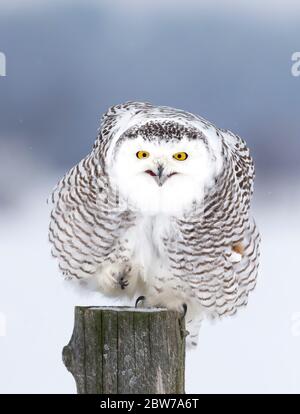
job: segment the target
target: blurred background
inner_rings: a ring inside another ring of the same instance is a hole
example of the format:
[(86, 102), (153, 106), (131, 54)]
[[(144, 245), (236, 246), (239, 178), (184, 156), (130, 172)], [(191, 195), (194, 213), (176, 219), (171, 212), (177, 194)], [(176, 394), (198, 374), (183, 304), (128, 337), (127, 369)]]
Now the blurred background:
[(74, 380), (61, 363), (61, 348), (70, 340), (73, 324), (73, 307), (77, 304), (96, 305), (109, 303), (99, 295), (84, 296), (65, 284), (58, 272), (56, 263), (51, 259), (47, 236), (49, 211), (46, 200), (60, 176), (89, 152), (95, 138), (101, 114), (111, 105), (130, 100), (139, 100), (176, 107), (200, 114), (220, 127), (230, 129), (246, 139), (256, 163), (257, 174), (253, 211), (261, 231), (263, 242), (259, 281), (246, 309), (239, 312), (237, 316), (214, 324), (203, 323), (198, 349), (187, 355), (186, 391), (196, 393), (300, 393), (300, 283), (299, 265), (300, 198), (299, 177), (300, 128), (299, 121), (300, 97), (300, 77), (291, 76), (292, 54), (300, 50), (300, 3), (295, 0), (211, 1), (105, 0), (0, 0), (0, 51), (7, 56), (6, 76), (0, 79), (0, 393), (75, 393)]

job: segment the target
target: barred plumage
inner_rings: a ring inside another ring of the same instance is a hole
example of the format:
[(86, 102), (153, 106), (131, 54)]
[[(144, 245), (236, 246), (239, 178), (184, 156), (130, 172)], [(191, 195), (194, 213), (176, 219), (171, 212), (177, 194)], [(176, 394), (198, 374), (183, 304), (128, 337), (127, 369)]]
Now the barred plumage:
[[(249, 292), (255, 287), (259, 254), (259, 233), (249, 211), (253, 189), (254, 167), (245, 141), (230, 131), (219, 129), (204, 119), (186, 112), (167, 107), (157, 107), (147, 103), (129, 102), (110, 108), (103, 118), (96, 142), (91, 153), (67, 173), (58, 184), (52, 195), (53, 206), (49, 231), (53, 255), (58, 258), (60, 271), (69, 279), (84, 279), (91, 286), (108, 295), (127, 294), (131, 296), (142, 294), (146, 296), (146, 304), (179, 309), (187, 303), (190, 342), (196, 343), (199, 322), (203, 314), (214, 317), (234, 314), (239, 307), (247, 303)], [(173, 153), (184, 150), (188, 157), (186, 162), (174, 161)], [(144, 150), (148, 160), (138, 160), (135, 156), (136, 150)]]

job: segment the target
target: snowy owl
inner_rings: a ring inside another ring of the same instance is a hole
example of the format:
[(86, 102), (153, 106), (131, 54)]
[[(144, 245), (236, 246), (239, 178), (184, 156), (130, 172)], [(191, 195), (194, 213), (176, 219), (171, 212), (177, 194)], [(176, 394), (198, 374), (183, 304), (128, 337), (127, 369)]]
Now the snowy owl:
[(220, 129), (200, 117), (178, 109), (139, 102), (128, 102), (110, 108), (104, 116), (92, 151), (63, 177), (54, 190), (52, 197), (53, 206), (49, 230), (49, 238), (52, 245), (52, 254), (58, 259), (60, 271), (68, 278), (79, 280), (108, 296), (126, 295), (133, 300), (142, 295), (144, 299), (142, 306), (160, 306), (181, 311), (186, 314), (189, 344), (196, 345), (199, 325), (203, 316), (216, 317), (234, 314), (240, 306), (246, 305), (249, 293), (255, 286), (258, 266), (260, 237), (254, 221), (249, 211), (253, 189), (254, 167), (245, 141), (228, 130)]

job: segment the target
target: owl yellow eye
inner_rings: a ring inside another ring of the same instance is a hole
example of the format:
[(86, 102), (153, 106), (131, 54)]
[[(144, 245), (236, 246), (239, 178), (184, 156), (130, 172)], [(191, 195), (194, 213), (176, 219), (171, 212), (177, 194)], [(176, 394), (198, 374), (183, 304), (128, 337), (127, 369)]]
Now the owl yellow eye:
[(150, 152), (144, 151), (138, 151), (136, 154), (137, 158), (141, 159), (148, 158), (150, 154), (148, 153)]
[(179, 161), (183, 161), (187, 159), (188, 158), (188, 154), (185, 152), (179, 152), (174, 154), (173, 153), (173, 158)]

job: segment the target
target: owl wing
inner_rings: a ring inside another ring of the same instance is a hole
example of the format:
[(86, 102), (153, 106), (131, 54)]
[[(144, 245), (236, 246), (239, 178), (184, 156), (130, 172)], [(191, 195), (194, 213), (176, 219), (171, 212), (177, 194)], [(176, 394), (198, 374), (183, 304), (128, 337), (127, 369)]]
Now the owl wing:
[(222, 134), (224, 144), (226, 147), (231, 169), (238, 184), (241, 192), (244, 197), (248, 199), (248, 204), (250, 201), (250, 199), (253, 193), (253, 185), (255, 176), (255, 172), (254, 163), (252, 158), (248, 147), (245, 141), (239, 136), (235, 134), (228, 130), (220, 130)]
[(120, 207), (118, 194), (111, 183), (106, 172), (106, 157), (108, 149), (114, 146), (114, 140), (128, 125), (133, 116), (149, 108), (151, 104), (135, 102), (126, 102), (128, 103), (111, 107), (103, 116), (97, 138), (91, 153), (70, 170), (59, 182), (54, 190), (51, 198), (52, 206), (51, 218), (49, 230), (49, 239), (52, 245), (52, 255), (58, 258), (60, 271), (69, 278), (87, 278), (93, 276), (102, 263), (112, 257), (118, 248), (117, 244), (121, 230), (127, 226), (132, 218), (128, 212)]
[[(228, 210), (221, 221), (226, 249), (223, 253), (223, 277), (221, 281), (218, 293), (216, 295), (216, 310), (218, 315), (231, 314), (235, 313), (238, 307), (247, 304), (249, 292), (255, 288), (259, 261), (259, 252), (260, 236), (255, 222), (250, 213), (250, 203), (253, 192), (253, 187), (255, 172), (253, 160), (250, 155), (250, 151), (245, 142), (242, 138), (228, 130), (221, 130), (225, 150), (226, 166), (228, 172), (227, 181), (231, 190), (224, 194), (225, 199), (231, 200), (231, 202), (226, 204)], [(239, 260), (236, 259), (236, 250), (238, 253)]]
[[(223, 168), (216, 180), (214, 187), (209, 190), (202, 206), (189, 215), (189, 221), (183, 221), (179, 222), (178, 234), (182, 235), (176, 243), (176, 248), (170, 250), (171, 267), (175, 277), (186, 279), (203, 307), (213, 316), (221, 316), (235, 313), (238, 307), (246, 304), (249, 292), (255, 287), (258, 266), (260, 237), (256, 225), (249, 212), (251, 195), (253, 191), (254, 167), (249, 151), (244, 140), (228, 131), (220, 131), (219, 135), (223, 143)], [(235, 247), (241, 247), (242, 253), (240, 260), (236, 260)]]
[(112, 190), (97, 158), (97, 154), (93, 152), (70, 170), (60, 181), (54, 190), (51, 198), (52, 204), (51, 218), (49, 229), (49, 239), (52, 245), (52, 255), (58, 258), (60, 269), (66, 277), (76, 279), (91, 277), (96, 271), (98, 266), (113, 252), (117, 237), (118, 227), (122, 218), (113, 212), (113, 206), (116, 201), (113, 194)]
[(255, 170), (253, 160), (250, 155), (249, 149), (243, 139), (229, 131), (224, 131), (224, 140), (229, 149), (231, 157), (232, 167), (238, 184), (237, 191), (240, 191), (241, 197), (239, 203), (243, 205), (240, 210), (244, 218), (243, 234), (243, 238), (241, 242), (242, 249), (241, 254), (241, 260), (233, 264), (233, 273), (237, 283), (237, 296), (236, 303), (238, 306), (245, 305), (247, 302), (249, 292), (255, 288), (258, 270), (260, 253), (259, 249), (260, 243), (260, 235), (255, 222), (250, 213), (250, 202), (253, 192), (253, 186), (255, 175)]

